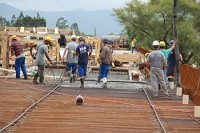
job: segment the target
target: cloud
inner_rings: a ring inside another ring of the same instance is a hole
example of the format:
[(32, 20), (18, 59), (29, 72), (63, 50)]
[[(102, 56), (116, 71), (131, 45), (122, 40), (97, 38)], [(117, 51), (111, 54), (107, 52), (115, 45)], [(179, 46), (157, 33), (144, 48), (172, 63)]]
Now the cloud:
[(33, 10), (52, 11), (58, 11), (75, 10), (80, 10), (89, 11), (96, 10), (109, 9), (121, 7), (125, 5), (125, 3), (130, 1), (132, 0), (1, 0), (1, 3), (6, 3), (17, 8), (24, 10), (28, 10), (32, 9)]

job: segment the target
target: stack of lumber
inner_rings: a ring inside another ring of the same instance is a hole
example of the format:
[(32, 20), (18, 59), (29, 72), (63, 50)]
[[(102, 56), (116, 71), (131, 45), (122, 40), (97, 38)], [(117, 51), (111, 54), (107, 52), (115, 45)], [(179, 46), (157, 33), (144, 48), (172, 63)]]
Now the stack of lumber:
[(140, 53), (132, 53), (130, 54), (113, 54), (113, 59), (118, 61), (122, 63), (126, 63), (133, 62), (139, 63), (144, 61), (144, 55)]

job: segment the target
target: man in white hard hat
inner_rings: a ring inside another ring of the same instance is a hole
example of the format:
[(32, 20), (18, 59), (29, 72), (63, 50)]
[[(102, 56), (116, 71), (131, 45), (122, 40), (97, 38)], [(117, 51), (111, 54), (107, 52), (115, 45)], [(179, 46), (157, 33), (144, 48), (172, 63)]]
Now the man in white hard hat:
[(66, 65), (66, 70), (67, 74), (70, 78), (70, 83), (75, 82), (76, 78), (76, 74), (77, 66), (78, 58), (76, 54), (76, 49), (78, 45), (76, 42), (76, 36), (74, 35), (72, 35), (71, 38), (72, 41), (67, 44), (64, 51), (63, 58), (64, 60), (65, 56), (66, 52), (67, 53), (66, 62), (67, 62)]
[(164, 54), (159, 51), (159, 45), (160, 45), (158, 41), (156, 40), (154, 41), (153, 41), (152, 45), (154, 49), (149, 55), (147, 58), (147, 64), (150, 65), (151, 78), (151, 82), (153, 89), (153, 96), (156, 97), (158, 96), (159, 91), (158, 86), (158, 82), (159, 82), (161, 89), (166, 96), (169, 96), (166, 84), (165, 85), (165, 80), (164, 71), (162, 70), (166, 69), (166, 64)]

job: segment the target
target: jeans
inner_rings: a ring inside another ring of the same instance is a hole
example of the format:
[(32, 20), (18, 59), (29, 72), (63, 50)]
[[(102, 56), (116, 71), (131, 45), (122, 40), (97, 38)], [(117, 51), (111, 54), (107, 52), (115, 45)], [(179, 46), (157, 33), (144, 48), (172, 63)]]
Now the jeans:
[(86, 77), (87, 69), (87, 65), (78, 64), (78, 72), (79, 76), (83, 78)]
[(24, 77), (27, 77), (27, 73), (25, 63), (25, 57), (19, 57), (21, 58), (16, 58), (15, 63), (15, 64), (16, 78), (20, 78), (20, 67), (23, 73)]
[(75, 63), (66, 63), (66, 72), (69, 72), (72, 68), (72, 74), (76, 74), (77, 66), (77, 64)]
[(110, 68), (110, 64), (106, 64), (102, 63), (100, 66), (100, 71), (99, 69), (100, 75), (100, 77), (101, 79), (106, 77), (107, 79), (109, 68)]
[(136, 46), (132, 46), (134, 47), (131, 47), (132, 53), (134, 52), (132, 51), (138, 51)]

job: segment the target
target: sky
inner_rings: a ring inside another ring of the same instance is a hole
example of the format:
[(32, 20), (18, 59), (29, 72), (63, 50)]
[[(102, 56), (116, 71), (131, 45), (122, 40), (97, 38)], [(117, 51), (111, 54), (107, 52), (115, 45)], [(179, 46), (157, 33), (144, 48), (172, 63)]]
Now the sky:
[[(5, 3), (19, 9), (26, 10), (30, 10), (30, 9), (34, 10), (49, 11), (67, 11), (71, 10), (72, 11), (77, 10), (90, 11), (97, 10), (110, 9), (122, 7), (128, 2), (132, 1), (130, 0), (0, 0), (0, 3)], [(140, 0), (143, 1), (148, 1), (146, 0)]]

